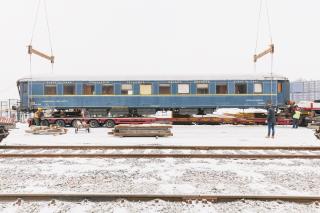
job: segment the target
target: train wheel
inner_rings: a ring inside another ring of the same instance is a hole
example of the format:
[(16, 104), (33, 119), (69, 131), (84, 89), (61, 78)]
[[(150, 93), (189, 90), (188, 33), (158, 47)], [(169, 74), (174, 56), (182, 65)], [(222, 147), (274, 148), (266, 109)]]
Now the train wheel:
[(47, 120), (42, 120), (40, 123), (41, 126), (49, 126), (49, 121)]
[(113, 128), (115, 126), (115, 122), (112, 120), (108, 120), (105, 122), (105, 126), (108, 128)]
[(65, 122), (62, 120), (57, 120), (55, 123), (56, 125), (60, 127), (64, 127), (65, 126)]
[(92, 128), (96, 128), (100, 126), (97, 120), (90, 120), (89, 122), (89, 126)]

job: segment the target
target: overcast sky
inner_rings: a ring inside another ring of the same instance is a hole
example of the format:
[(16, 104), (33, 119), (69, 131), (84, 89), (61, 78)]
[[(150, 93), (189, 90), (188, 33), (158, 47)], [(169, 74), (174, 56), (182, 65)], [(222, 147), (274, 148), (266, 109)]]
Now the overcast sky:
[[(258, 62), (255, 71), (252, 59), (256, 45), (259, 1), (255, 0), (90, 0), (46, 0), (47, 4), (54, 54), (56, 61), (53, 72), (58, 75), (145, 75), (205, 75), (262, 73), (270, 72), (270, 57), (266, 57)], [(291, 80), (300, 79), (320, 79), (320, 22), (320, 0), (269, 0), (268, 5), (271, 23), (271, 31), (275, 49), (273, 72), (286, 76)], [(16, 85), (16, 80), (30, 74), (29, 63), (26, 46), (30, 43), (36, 8), (38, 0), (0, 0), (0, 68), (1, 72), (0, 87), (0, 99), (14, 98), (18, 96)], [(32, 45), (37, 49), (46, 52), (50, 51), (43, 4), (40, 8), (38, 21), (34, 35)], [(268, 47), (270, 40), (265, 7), (263, 7), (259, 35), (258, 52)], [(35, 56), (32, 59), (32, 75), (51, 73), (50, 63)]]

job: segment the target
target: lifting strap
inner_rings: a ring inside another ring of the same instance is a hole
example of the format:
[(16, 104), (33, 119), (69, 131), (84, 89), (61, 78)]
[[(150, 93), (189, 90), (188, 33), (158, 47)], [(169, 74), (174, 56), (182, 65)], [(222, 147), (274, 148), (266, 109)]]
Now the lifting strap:
[[(38, 2), (36, 10), (35, 18), (32, 30), (32, 33), (29, 45), (27, 46), (28, 48), (28, 54), (30, 54), (30, 62), (31, 64), (31, 55), (34, 54), (46, 59), (50, 61), (52, 65), (52, 72), (53, 70), (53, 66), (55, 57), (53, 56), (53, 52), (51, 34), (49, 25), (48, 14), (47, 9), (46, 0), (38, 0)], [(43, 3), (44, 10), (46, 22), (48, 34), (48, 38), (51, 52), (51, 55), (46, 54), (33, 48), (32, 44), (33, 40), (34, 34), (38, 20), (39, 11), (41, 3), (42, 1)], [(30, 64), (30, 69), (31, 69), (31, 65)]]
[[(270, 19), (268, 5), (268, 0), (259, 0), (259, 8), (258, 17), (257, 28), (256, 41), (254, 54), (253, 58), (254, 64), (254, 71), (256, 71), (256, 63), (258, 60), (259, 59), (268, 54), (270, 54), (270, 76), (271, 74), (270, 85), (271, 89), (270, 94), (270, 101), (272, 104), (273, 92), (273, 62), (274, 44), (272, 40), (271, 28), (271, 24)], [(265, 3), (265, 9), (268, 26), (269, 35), (270, 43), (269, 48), (259, 53), (257, 53), (257, 50), (259, 39), (260, 26), (261, 18), (262, 14), (263, 2)], [(277, 106), (277, 90), (276, 93), (276, 98), (275, 103)]]
[[(258, 59), (270, 53), (272, 57), (272, 55), (274, 52), (274, 45), (272, 40), (271, 27), (269, 12), (268, 7), (267, 0), (259, 0), (260, 3), (259, 6), (258, 20), (257, 27), (256, 42), (254, 54), (253, 58), (254, 62), (255, 63), (256, 63)], [(265, 2), (266, 14), (267, 18), (269, 35), (270, 43), (269, 48), (259, 53), (257, 53), (257, 50), (259, 39), (260, 25), (262, 13), (263, 2)]]
[[(53, 52), (51, 34), (49, 24), (48, 14), (47, 9), (46, 0), (38, 0), (35, 15), (30, 42), (28, 46), (27, 47), (28, 53), (30, 57), (29, 58), (30, 79), (30, 88), (28, 84), (28, 96), (29, 94), (28, 103), (28, 107), (31, 108), (34, 106), (33, 99), (32, 92), (33, 94), (32, 75), (32, 54), (34, 54), (46, 59), (50, 61), (51, 63), (51, 69), (53, 73), (53, 66), (55, 61), (55, 57), (53, 56)], [(38, 21), (39, 11), (41, 4), (42, 1), (43, 3), (44, 11), (47, 28), (49, 44), (50, 46), (51, 55), (46, 54), (33, 48), (32, 44), (36, 27)]]

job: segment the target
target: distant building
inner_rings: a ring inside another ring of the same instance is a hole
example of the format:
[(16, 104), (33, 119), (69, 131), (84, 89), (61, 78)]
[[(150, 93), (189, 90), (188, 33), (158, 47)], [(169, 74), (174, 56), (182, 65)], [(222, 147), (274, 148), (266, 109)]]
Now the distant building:
[(317, 81), (295, 81), (290, 83), (290, 100), (297, 102), (302, 101), (309, 101), (320, 100), (320, 80), (315, 80)]

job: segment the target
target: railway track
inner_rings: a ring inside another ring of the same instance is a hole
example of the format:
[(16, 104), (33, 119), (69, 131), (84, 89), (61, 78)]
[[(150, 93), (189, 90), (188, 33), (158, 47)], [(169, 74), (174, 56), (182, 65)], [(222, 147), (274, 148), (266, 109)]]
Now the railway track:
[(14, 201), (18, 200), (35, 201), (50, 201), (54, 200), (67, 201), (81, 201), (85, 200), (96, 201), (113, 201), (123, 199), (130, 201), (149, 201), (153, 200), (158, 199), (171, 202), (186, 202), (195, 200), (205, 202), (229, 202), (241, 200), (247, 200), (270, 201), (281, 201), (301, 203), (309, 203), (313, 202), (320, 201), (320, 196), (301, 196), (271, 195), (187, 195), (185, 194), (181, 195), (147, 194), (120, 194), (88, 193), (63, 194), (61, 193), (55, 194), (49, 193), (51, 194), (42, 193), (44, 194), (36, 194), (28, 193), (26, 194), (15, 193), (11, 194), (0, 194), (0, 201)]
[(84, 146), (80, 145), (1, 145), (0, 150), (7, 149), (77, 149), (81, 150), (92, 149), (168, 149), (179, 150), (183, 149), (198, 150), (296, 150), (301, 151), (305, 150), (320, 151), (320, 146), (196, 146), (174, 145), (170, 146), (160, 145), (161, 146), (155, 145), (125, 145), (121, 146), (117, 145), (107, 145), (109, 146), (101, 145), (89, 145)]
[(255, 146), (251, 147), (202, 146), (0, 146), (0, 158), (217, 158), (262, 159), (280, 159), (289, 158), (312, 159), (320, 159), (320, 147), (259, 147)]

